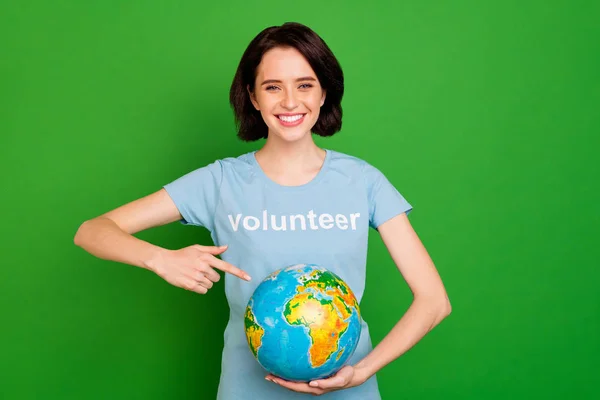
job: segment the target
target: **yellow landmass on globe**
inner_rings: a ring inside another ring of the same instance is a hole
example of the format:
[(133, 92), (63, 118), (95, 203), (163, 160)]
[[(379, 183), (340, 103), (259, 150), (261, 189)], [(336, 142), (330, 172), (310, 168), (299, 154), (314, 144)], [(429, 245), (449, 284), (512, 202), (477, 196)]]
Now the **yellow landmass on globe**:
[(309, 281), (303, 286), (298, 286), (297, 289), (298, 293), (304, 292), (312, 288), (328, 296), (332, 297), (335, 306), (342, 316), (341, 318), (345, 320), (351, 316), (352, 310), (348, 307), (353, 307), (356, 311), (360, 319), (360, 311), (356, 297), (345, 283), (341, 281), (336, 281), (336, 283), (345, 289), (345, 293), (337, 287), (327, 287), (325, 283), (320, 281)]
[(318, 367), (324, 364), (338, 348), (340, 335), (346, 331), (348, 324), (340, 316), (334, 308), (334, 304), (328, 300), (321, 301), (314, 298), (311, 293), (304, 292), (294, 296), (290, 301), (287, 308), (290, 312), (286, 314), (286, 319), (290, 324), (303, 325), (309, 328), (309, 332), (312, 342), (309, 352), (311, 362), (314, 367)]
[(250, 307), (248, 307), (245, 314), (246, 336), (252, 352), (253, 352), (256, 357), (259, 348), (262, 344), (262, 338), (264, 334), (264, 329), (257, 324), (255, 317)]

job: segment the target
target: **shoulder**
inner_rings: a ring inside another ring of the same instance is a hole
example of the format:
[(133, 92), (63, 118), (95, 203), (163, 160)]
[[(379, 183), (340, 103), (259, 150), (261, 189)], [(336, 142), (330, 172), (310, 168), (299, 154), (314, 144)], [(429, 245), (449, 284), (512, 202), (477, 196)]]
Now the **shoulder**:
[(177, 178), (173, 181), (168, 183), (166, 187), (179, 186), (184, 186), (191, 185), (197, 187), (211, 185), (220, 186), (222, 182), (232, 176), (246, 175), (250, 174), (251, 168), (251, 157), (254, 153), (246, 153), (238, 156), (227, 157), (223, 158), (216, 158), (203, 164), (189, 170)]
[(349, 174), (359, 175), (368, 183), (383, 176), (382, 172), (370, 162), (366, 160), (356, 156), (341, 152), (329, 150), (331, 159), (331, 168), (337, 170), (344, 171)]
[(239, 171), (247, 170), (251, 168), (253, 164), (254, 151), (250, 151), (239, 155), (222, 158), (215, 160), (215, 162), (220, 164), (221, 168), (228, 171), (234, 170)]
[(221, 173), (222, 180), (225, 181), (240, 183), (241, 182), (252, 182), (256, 177), (256, 160), (253, 151), (238, 155), (219, 159), (215, 161), (219, 165)]
[(189, 173), (209, 173), (217, 177), (221, 177), (227, 175), (244, 173), (251, 170), (252, 162), (253, 152), (248, 152), (240, 155), (214, 159), (206, 164), (199, 166)]

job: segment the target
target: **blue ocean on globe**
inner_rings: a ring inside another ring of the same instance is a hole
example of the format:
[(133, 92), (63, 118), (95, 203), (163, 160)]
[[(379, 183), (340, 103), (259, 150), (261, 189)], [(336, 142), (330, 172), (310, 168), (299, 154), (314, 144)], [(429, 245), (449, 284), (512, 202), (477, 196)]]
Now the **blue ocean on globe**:
[(329, 377), (342, 368), (355, 350), (361, 333), (361, 317), (358, 301), (349, 287), (339, 276), (328, 270), (317, 265), (309, 264), (301, 264), (280, 269), (272, 273), (263, 280), (255, 290), (247, 305), (245, 315), (245, 332), (249, 347), (257, 360), (266, 370), (274, 375), (290, 381), (307, 381)]

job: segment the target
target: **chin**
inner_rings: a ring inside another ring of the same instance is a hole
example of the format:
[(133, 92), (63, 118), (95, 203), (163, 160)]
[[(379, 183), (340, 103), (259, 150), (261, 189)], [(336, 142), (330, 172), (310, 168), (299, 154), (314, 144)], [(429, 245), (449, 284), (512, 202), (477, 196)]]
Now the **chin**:
[(290, 143), (299, 141), (303, 139), (307, 136), (311, 135), (310, 131), (306, 132), (306, 131), (302, 129), (298, 129), (290, 132), (289, 130), (284, 131), (278, 130), (274, 132), (276, 137), (286, 142), (290, 142)]
[[(301, 140), (308, 136), (312, 136), (312, 133), (310, 129), (307, 129), (307, 126), (310, 126), (308, 122), (313, 122), (311, 121), (305, 121), (305, 123), (295, 127), (283, 127), (275, 121), (276, 126), (269, 127), (271, 132), (273, 132), (276, 137), (284, 141), (289, 142), (296, 142)], [(316, 123), (316, 121), (312, 124)]]
[(288, 136), (290, 135), (285, 135), (275, 134), (276, 138), (277, 136), (278, 141), (290, 144), (301, 142), (304, 136), (292, 137)]

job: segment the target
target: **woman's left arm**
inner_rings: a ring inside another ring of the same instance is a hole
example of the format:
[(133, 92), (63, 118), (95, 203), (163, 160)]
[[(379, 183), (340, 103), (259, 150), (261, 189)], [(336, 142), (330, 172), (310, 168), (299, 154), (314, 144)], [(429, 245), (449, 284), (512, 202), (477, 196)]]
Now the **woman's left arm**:
[(413, 300), (409, 308), (388, 334), (384, 338), (369, 354), (354, 366), (354, 376), (359, 382), (364, 381), (388, 364), (396, 359), (409, 350), (446, 317), (451, 313), (451, 306), (443, 283), (434, 264), (425, 248), (412, 226), (406, 214), (404, 213), (387, 221), (377, 228), (392, 258), (413, 294)]
[(403, 213), (378, 226), (378, 230), (392, 258), (413, 294), (413, 301), (408, 309), (392, 329), (384, 338), (368, 355), (353, 366), (346, 366), (332, 377), (307, 383), (296, 383), (284, 381), (271, 375), (267, 376), (268, 379), (292, 390), (320, 395), (329, 391), (344, 389), (362, 384), (379, 370), (405, 353), (419, 341), (451, 312), (451, 307), (445, 288), (433, 262), (409, 221), (407, 215)]

